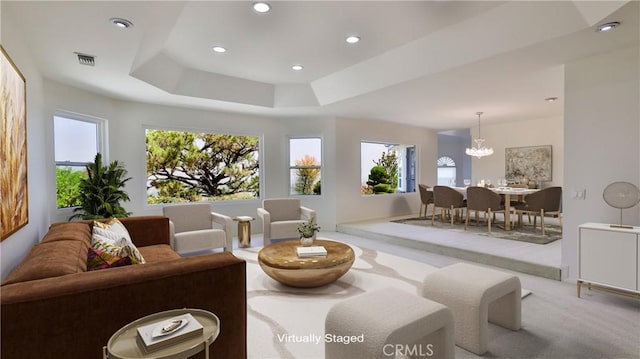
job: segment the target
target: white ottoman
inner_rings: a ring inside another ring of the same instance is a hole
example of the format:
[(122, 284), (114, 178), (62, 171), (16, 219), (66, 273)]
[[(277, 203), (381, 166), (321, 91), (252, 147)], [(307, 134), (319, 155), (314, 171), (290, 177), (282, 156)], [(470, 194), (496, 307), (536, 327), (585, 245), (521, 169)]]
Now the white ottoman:
[(328, 312), (325, 322), (325, 358), (333, 358), (337, 359), (415, 357), (444, 358), (454, 358), (454, 337), (453, 318), (450, 310), (442, 305), (413, 294), (394, 288), (384, 288), (347, 299), (334, 305)]
[(440, 303), (450, 308), (453, 314), (455, 326), (455, 341), (457, 345), (476, 354), (481, 355), (487, 351), (488, 343), (488, 321), (506, 328), (514, 330), (519, 330), (521, 326), (521, 286), (519, 277), (499, 271), (462, 263), (458, 263), (443, 268), (430, 274), (424, 279), (422, 296)]

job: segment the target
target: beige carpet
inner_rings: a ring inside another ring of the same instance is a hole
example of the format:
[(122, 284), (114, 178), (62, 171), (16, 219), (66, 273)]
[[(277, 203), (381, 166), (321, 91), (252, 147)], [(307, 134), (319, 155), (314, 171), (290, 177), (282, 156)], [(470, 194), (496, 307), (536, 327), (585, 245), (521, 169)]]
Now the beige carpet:
[[(391, 286), (416, 294), (425, 275), (438, 269), (436, 267), (370, 249), (353, 246), (356, 256), (356, 260), (351, 270), (333, 284), (317, 288), (300, 289), (284, 286), (268, 277), (261, 269), (256, 260), (260, 247), (234, 250), (234, 255), (247, 261), (248, 358), (324, 358), (324, 343), (321, 339), (324, 335), (324, 321), (326, 314), (332, 305), (346, 298), (372, 290)], [(531, 292), (524, 290), (523, 296)]]
[(527, 224), (508, 231), (499, 228), (496, 224), (492, 224), (492, 232), (488, 234), (486, 222), (482, 221), (479, 226), (471, 222), (466, 231), (464, 228), (464, 223), (454, 223), (452, 227), (449, 221), (441, 222), (438, 215), (432, 225), (431, 217), (418, 217), (391, 221), (397, 223), (444, 229), (454, 231), (464, 232), (496, 238), (539, 244), (545, 244), (553, 242), (562, 238), (561, 227), (555, 224), (548, 223), (549, 221), (545, 219), (545, 235), (543, 236), (540, 229), (539, 222), (535, 230), (532, 225)]

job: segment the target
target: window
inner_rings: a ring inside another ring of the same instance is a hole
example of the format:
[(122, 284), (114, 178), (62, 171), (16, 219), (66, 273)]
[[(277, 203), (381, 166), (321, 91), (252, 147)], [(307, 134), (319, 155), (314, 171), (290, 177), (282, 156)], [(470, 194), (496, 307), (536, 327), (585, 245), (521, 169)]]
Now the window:
[(289, 141), (289, 156), (290, 178), (290, 194), (295, 195), (321, 195), (321, 163), (322, 158), (321, 154), (322, 150), (321, 142), (321, 138), (291, 138)]
[(54, 115), (54, 154), (56, 169), (56, 198), (57, 208), (63, 208), (74, 207), (80, 204), (78, 199), (80, 179), (86, 176), (85, 166), (89, 163), (94, 161), (95, 155), (102, 150), (103, 143), (102, 139), (104, 120), (83, 118), (60, 115)]
[(361, 194), (375, 194), (405, 192), (415, 192), (415, 147), (414, 145), (361, 142)]
[(170, 130), (146, 129), (147, 204), (186, 202), (254, 199), (259, 197), (260, 184), (259, 169), (259, 137), (251, 136)]
[(447, 156), (442, 156), (437, 161), (437, 185), (450, 186), (455, 186), (456, 184), (457, 173), (455, 161), (451, 158)]

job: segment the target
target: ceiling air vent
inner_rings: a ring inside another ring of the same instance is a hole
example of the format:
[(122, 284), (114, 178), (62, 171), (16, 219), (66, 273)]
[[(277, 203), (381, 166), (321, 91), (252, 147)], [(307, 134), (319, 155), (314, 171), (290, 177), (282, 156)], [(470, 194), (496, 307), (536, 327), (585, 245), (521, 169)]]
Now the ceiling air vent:
[(75, 55), (76, 54), (78, 58), (79, 64), (89, 66), (95, 66), (95, 56), (79, 53), (76, 52)]

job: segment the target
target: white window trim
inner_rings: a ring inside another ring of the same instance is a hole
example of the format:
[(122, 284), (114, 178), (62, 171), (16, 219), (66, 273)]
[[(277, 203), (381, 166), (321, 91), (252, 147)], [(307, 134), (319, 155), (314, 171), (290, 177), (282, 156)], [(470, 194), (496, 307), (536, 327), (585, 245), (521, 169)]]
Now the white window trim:
[[(360, 169), (362, 166), (362, 143), (378, 144), (386, 146), (402, 146), (406, 154), (406, 148), (413, 148), (416, 154), (414, 161), (415, 171), (419, 172), (418, 166), (419, 162), (418, 157), (418, 144), (413, 144), (399, 143), (396, 141), (390, 141), (374, 140), (360, 139), (360, 149), (361, 153), (360, 158)], [(418, 192), (417, 187), (417, 180), (412, 191), (406, 191), (406, 178), (402, 177), (402, 173), (399, 173), (398, 180), (400, 181), (401, 177), (405, 182), (404, 191), (399, 191), (394, 193), (384, 194), (387, 195), (410, 195)], [(404, 156), (400, 156), (398, 161), (403, 162), (404, 166), (410, 165), (400, 157)], [(362, 195), (361, 193), (361, 197), (374, 197), (378, 195)], [(399, 162), (399, 170), (401, 165)]]
[[(302, 196), (314, 198), (323, 196), (324, 192), (322, 189), (320, 195), (310, 194), (303, 194), (291, 193), (291, 189), (293, 185), (291, 182), (291, 170), (298, 169), (319, 169), (321, 174), (320, 181), (322, 181), (322, 177), (324, 162), (323, 158), (325, 158), (324, 149), (324, 140), (322, 136), (318, 135), (317, 136), (311, 135), (306, 136), (288, 136), (287, 145), (288, 162), (287, 160), (288, 167), (287, 182), (288, 183), (287, 192), (289, 196)], [(298, 139), (320, 139), (320, 149), (321, 157), (319, 166), (301, 166), (291, 165), (291, 140), (295, 140)]]
[[(96, 138), (98, 147), (97, 151), (101, 153), (104, 163), (108, 162), (108, 121), (105, 119), (87, 115), (71, 112), (58, 110), (52, 115), (55, 117), (61, 117), (78, 121), (93, 123), (97, 125), (97, 131)], [(53, 135), (53, 152), (55, 155), (55, 132)]]
[[(56, 137), (53, 124), (54, 120), (54, 117), (60, 117), (68, 119), (96, 124), (96, 130), (97, 152), (102, 153), (103, 163), (108, 163), (108, 120), (93, 116), (62, 110), (56, 110), (51, 118), (52, 127), (52, 152), (54, 155), (53, 177), (55, 182), (54, 189), (57, 189), (57, 183), (55, 180), (57, 167), (66, 165), (73, 166), (84, 166), (89, 162), (61, 162), (55, 161), (55, 143)], [(53, 200), (58, 216), (63, 215), (65, 216), (73, 213), (73, 209), (78, 207), (57, 207), (57, 200), (56, 191), (53, 192)]]

